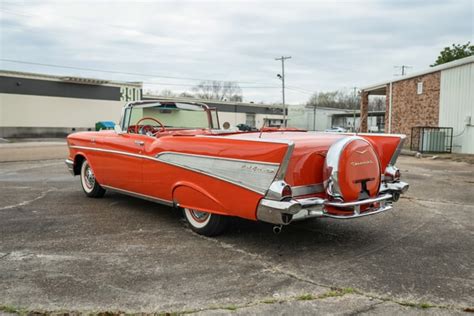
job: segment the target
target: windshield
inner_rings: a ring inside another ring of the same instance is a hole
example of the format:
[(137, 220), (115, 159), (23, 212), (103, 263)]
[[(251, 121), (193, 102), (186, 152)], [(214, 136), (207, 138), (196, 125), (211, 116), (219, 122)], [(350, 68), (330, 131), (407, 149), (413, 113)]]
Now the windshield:
[[(210, 127), (208, 113), (204, 108), (198, 105), (183, 103), (176, 103), (163, 103), (149, 104), (142, 106), (138, 106), (127, 108), (124, 116), (123, 129), (134, 125), (144, 117), (156, 119), (162, 123), (167, 128), (205, 129)], [(145, 120), (142, 124), (150, 124), (155, 125), (152, 120)]]

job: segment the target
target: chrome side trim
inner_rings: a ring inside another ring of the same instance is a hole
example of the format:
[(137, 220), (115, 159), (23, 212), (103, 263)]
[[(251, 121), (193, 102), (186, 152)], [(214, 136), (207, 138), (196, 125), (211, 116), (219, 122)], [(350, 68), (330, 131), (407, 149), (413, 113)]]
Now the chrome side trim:
[(251, 163), (266, 165), (270, 165), (277, 166), (281, 164), (276, 163), (259, 161), (242, 159), (226, 158), (214, 156), (203, 155), (183, 153), (169, 151), (165, 151), (160, 153), (154, 157), (143, 155), (130, 153), (122, 151), (112, 150), (92, 147), (71, 145), (70, 148), (81, 149), (95, 151), (111, 153), (129, 156), (138, 158), (142, 158), (150, 160), (155, 160), (162, 161), (157, 158), (163, 154), (175, 154), (191, 156), (197, 157), (210, 158), (222, 160)]
[[(284, 139), (269, 139), (263, 138), (243, 137), (239, 138), (230, 136), (225, 136), (205, 135), (195, 135), (194, 137), (212, 138), (225, 139), (229, 140), (230, 139), (240, 141), (250, 141), (257, 142), (270, 143), (285, 144), (289, 145), (294, 143), (293, 141)], [(239, 136), (241, 135), (239, 134), (235, 134)]]
[(67, 159), (66, 158), (65, 163), (70, 173), (74, 176), (75, 176), (74, 167), (74, 161), (70, 160), (71, 159)]
[(185, 169), (202, 174), (242, 187), (262, 195), (266, 193), (272, 182), (278, 169), (279, 164), (262, 164), (259, 162), (239, 160), (234, 160), (222, 159), (212, 156), (197, 156), (184, 154), (173, 152), (170, 152), (156, 155), (156, 160), (164, 163)]
[(298, 196), (308, 195), (313, 194), (320, 193), (324, 192), (324, 184), (322, 183), (318, 183), (316, 184), (297, 186), (290, 187), (292, 188), (293, 196), (297, 197)]
[(290, 160), (294, 150), (295, 145), (294, 142), (289, 142), (288, 145), (287, 151), (283, 159), (279, 169), (276, 175), (275, 180), (280, 180), (280, 181), (284, 180)]
[[(115, 154), (128, 156), (136, 158), (146, 159), (175, 166), (195, 172), (218, 179), (238, 186), (243, 188), (257, 193), (261, 195), (264, 195), (271, 183), (270, 182), (266, 188), (256, 188), (252, 187), (240, 182), (203, 171), (195, 168), (191, 168), (158, 158), (144, 155), (136, 154), (120, 151), (97, 148), (82, 146), (77, 146), (73, 145), (69, 147), (71, 148), (87, 150), (110, 153)], [(244, 163), (260, 163), (262, 162), (242, 160), (223, 159), (219, 157), (213, 156), (200, 156), (200, 157), (212, 159), (236, 161)], [(271, 164), (265, 163), (261, 164), (267, 167), (265, 168), (278, 166), (278, 164), (269, 163)], [(182, 153), (169, 152), (167, 153), (180, 154)], [(273, 174), (272, 180), (274, 176)]]
[(400, 141), (394, 153), (391, 158), (389, 165), (395, 165), (396, 161), (397, 161), (398, 157), (400, 154), (403, 147), (403, 145), (406, 139), (406, 135), (399, 135), (400, 139)]
[(137, 158), (152, 158), (147, 156), (136, 154), (120, 151), (105, 149), (90, 147), (84, 146), (80, 146), (72, 145), (68, 148), (80, 149), (93, 151), (104, 152), (122, 155), (129, 156)]
[(173, 201), (162, 199), (151, 196), (138, 193), (126, 190), (113, 187), (106, 185), (102, 185), (102, 187), (108, 190), (119, 193), (147, 200), (153, 202), (169, 206), (174, 206), (174, 205)]
[(260, 161), (243, 159), (234, 158), (222, 157), (213, 156), (205, 155), (193, 154), (177, 152), (169, 151), (163, 151), (156, 155), (155, 158), (159, 159), (160, 156), (167, 154), (174, 154), (184, 156), (194, 157), (201, 158), (210, 158), (222, 160), (235, 162), (252, 163), (264, 165), (278, 166), (281, 164), (277, 163)]

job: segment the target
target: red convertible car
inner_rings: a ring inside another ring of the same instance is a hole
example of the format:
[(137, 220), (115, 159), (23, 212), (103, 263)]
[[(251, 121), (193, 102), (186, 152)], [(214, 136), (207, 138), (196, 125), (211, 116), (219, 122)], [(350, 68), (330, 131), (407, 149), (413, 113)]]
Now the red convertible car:
[(120, 122), (113, 131), (83, 132), (71, 134), (67, 139), (70, 153), (66, 163), (72, 175), (80, 175), (81, 186), (88, 197), (102, 197), (107, 189), (183, 209), (186, 220), (195, 232), (208, 236), (217, 235), (226, 229), (230, 216), (273, 223), (277, 230), (293, 221), (319, 217), (342, 219), (357, 218), (390, 210), (401, 194), (408, 190), (408, 184), (400, 180), (400, 173), (395, 164), (405, 137), (401, 135), (321, 133), (290, 129), (263, 128), (259, 131), (241, 132), (220, 131), (217, 111), (204, 104), (155, 100), (134, 102), (125, 105)]

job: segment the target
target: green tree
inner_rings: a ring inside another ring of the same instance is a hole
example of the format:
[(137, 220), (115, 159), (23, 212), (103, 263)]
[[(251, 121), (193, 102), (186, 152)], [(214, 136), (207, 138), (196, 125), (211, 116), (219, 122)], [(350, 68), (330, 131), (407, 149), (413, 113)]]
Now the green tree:
[(431, 67), (443, 64), (448, 62), (467, 57), (474, 55), (474, 45), (471, 45), (469, 41), (465, 44), (454, 44), (450, 47), (446, 47), (441, 51), (434, 64), (431, 65)]

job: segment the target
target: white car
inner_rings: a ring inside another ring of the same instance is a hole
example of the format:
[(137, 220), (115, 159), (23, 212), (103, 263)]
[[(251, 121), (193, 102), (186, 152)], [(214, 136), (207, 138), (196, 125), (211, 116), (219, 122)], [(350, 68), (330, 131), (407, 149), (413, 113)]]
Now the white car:
[(335, 132), (342, 133), (347, 132), (347, 129), (340, 127), (335, 127), (327, 129), (326, 128), (325, 132)]

